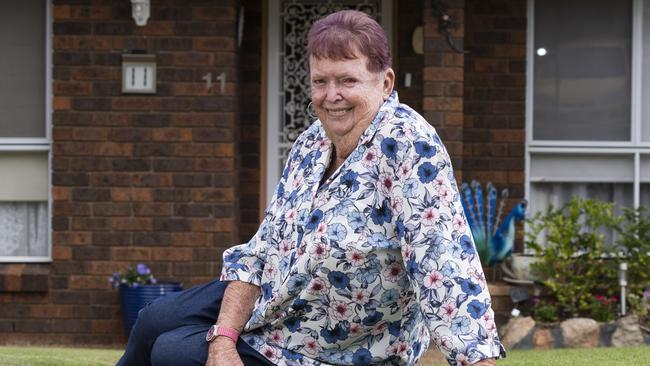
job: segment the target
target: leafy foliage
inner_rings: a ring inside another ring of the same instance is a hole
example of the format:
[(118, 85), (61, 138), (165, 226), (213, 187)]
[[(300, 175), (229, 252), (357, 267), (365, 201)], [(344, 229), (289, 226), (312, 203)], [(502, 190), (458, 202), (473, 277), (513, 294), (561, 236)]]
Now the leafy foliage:
[(644, 287), (650, 285), (650, 218), (645, 208), (641, 207), (637, 209), (627, 208), (623, 210), (622, 220), (619, 223), (617, 230), (619, 239), (617, 242), (617, 254), (628, 263), (627, 278), (628, 285), (631, 294), (642, 296)]
[(607, 253), (603, 231), (617, 227), (617, 219), (613, 213), (613, 204), (587, 199), (573, 198), (571, 202), (558, 209), (550, 207), (545, 214), (539, 213), (529, 220), (530, 230), (527, 234), (527, 246), (534, 249), (541, 260), (533, 266), (541, 275), (544, 283), (555, 296), (558, 315), (562, 318), (578, 316), (591, 316), (594, 292), (611, 297), (617, 289), (617, 264), (605, 258)]

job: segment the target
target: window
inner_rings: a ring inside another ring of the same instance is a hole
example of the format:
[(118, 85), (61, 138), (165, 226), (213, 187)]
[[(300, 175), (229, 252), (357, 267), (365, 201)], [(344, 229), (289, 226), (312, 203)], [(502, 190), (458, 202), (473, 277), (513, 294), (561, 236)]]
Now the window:
[(527, 162), (526, 190), (531, 212), (544, 211), (550, 204), (557, 207), (567, 202), (574, 196), (593, 198), (616, 203), (617, 211), (624, 207), (643, 205), (650, 208), (650, 89), (650, 0), (529, 0), (527, 116), (526, 156)]
[(0, 2), (0, 112), (0, 188), (0, 262), (24, 262), (49, 261), (51, 257), (49, 219), (49, 164), (50, 142), (49, 122), (50, 110), (49, 94), (50, 76), (50, 51), (49, 46), (50, 2), (43, 0), (28, 0), (16, 2)]

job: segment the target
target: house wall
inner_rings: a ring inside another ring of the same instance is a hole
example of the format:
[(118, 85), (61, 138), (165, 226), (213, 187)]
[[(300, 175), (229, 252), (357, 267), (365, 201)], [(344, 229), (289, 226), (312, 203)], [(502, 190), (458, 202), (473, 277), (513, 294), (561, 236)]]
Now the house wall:
[[(4, 291), (0, 292), (0, 339), (2, 343), (117, 344), (125, 341), (118, 303), (118, 292), (111, 289), (108, 279), (111, 274), (137, 262), (148, 263), (158, 279), (182, 281), (186, 288), (218, 277), (222, 250), (238, 242), (238, 149), (239, 129), (238, 118), (239, 84), (237, 34), (238, 1), (196, 1), (172, 0), (152, 2), (150, 21), (145, 27), (137, 27), (131, 17), (130, 2), (58, 0), (53, 5), (53, 40), (52, 254), (53, 261), (39, 277), (47, 286), (30, 286), (28, 272), (44, 266), (26, 265), (4, 266)], [(136, 50), (157, 55), (157, 93), (153, 95), (121, 94), (121, 55)], [(215, 79), (222, 72), (226, 74), (225, 92), (221, 94)], [(203, 76), (211, 72), (214, 89), (208, 90)]]
[(465, 56), (463, 147), (463, 166), (464, 180), (469, 181), (475, 179), (483, 183), (492, 181), (499, 189), (508, 188), (511, 199), (507, 207), (512, 207), (515, 200), (524, 199), (525, 170), (525, 109), (526, 77), (526, 29), (527, 25), (526, 0), (466, 0), (466, 12), (465, 45), (471, 52)]
[[(119, 345), (125, 342), (117, 295), (108, 282), (109, 275), (139, 261), (150, 264), (155, 275), (163, 280), (181, 280), (187, 288), (218, 276), (223, 249), (251, 238), (259, 222), (262, 146), (260, 142), (262, 123), (260, 103), (264, 13), (262, 0), (185, 1), (171, 0), (153, 2), (148, 26), (137, 27), (131, 18), (129, 1), (113, 2), (102, 0), (57, 0), (53, 7), (53, 57), (52, 242), (53, 264), (0, 264), (0, 343), (38, 343)], [(510, 188), (512, 199), (522, 198), (524, 181), (524, 123), (526, 12), (524, 0), (457, 0), (444, 2), (460, 27), (452, 33), (456, 44), (471, 51), (465, 55), (454, 52), (438, 32), (437, 19), (432, 16), (431, 2), (394, 2), (395, 63), (401, 100), (421, 112), (438, 131), (450, 152), (458, 181), (477, 179)], [(121, 55), (138, 49), (157, 56), (158, 90), (155, 95), (122, 95), (121, 90)], [(424, 55), (416, 55), (410, 46), (412, 31), (419, 24), (424, 25)], [(237, 22), (240, 5), (245, 7), (245, 25), (241, 47), (237, 46)], [(215, 77), (224, 71), (226, 77), (225, 94), (220, 94)], [(504, 311), (509, 310), (506, 293), (494, 302)], [(402, 84), (405, 71), (413, 73), (412, 86), (406, 89)], [(207, 90), (203, 77), (210, 72), (215, 89)]]

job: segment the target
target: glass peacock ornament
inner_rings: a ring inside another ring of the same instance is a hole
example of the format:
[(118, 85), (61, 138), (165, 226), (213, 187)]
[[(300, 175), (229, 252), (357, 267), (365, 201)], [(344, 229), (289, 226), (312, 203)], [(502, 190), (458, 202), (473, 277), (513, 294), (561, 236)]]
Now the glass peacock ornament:
[(491, 182), (486, 183), (485, 196), (482, 185), (476, 181), (472, 181), (471, 184), (463, 183), (461, 187), (462, 202), (477, 250), (483, 265), (493, 266), (501, 262), (512, 254), (515, 237), (515, 223), (524, 219), (527, 204), (525, 200), (519, 201), (501, 221), (501, 217), (508, 197), (508, 189), (503, 189), (500, 194)]

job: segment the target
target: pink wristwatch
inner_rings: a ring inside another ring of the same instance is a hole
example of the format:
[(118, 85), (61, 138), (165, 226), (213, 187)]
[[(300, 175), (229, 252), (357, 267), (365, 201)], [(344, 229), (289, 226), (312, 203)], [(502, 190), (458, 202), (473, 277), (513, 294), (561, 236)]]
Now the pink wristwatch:
[(217, 336), (223, 336), (227, 337), (236, 343), (239, 337), (239, 333), (236, 329), (215, 324), (216, 325), (211, 326), (208, 331), (206, 335), (206, 341), (209, 342), (213, 341)]

